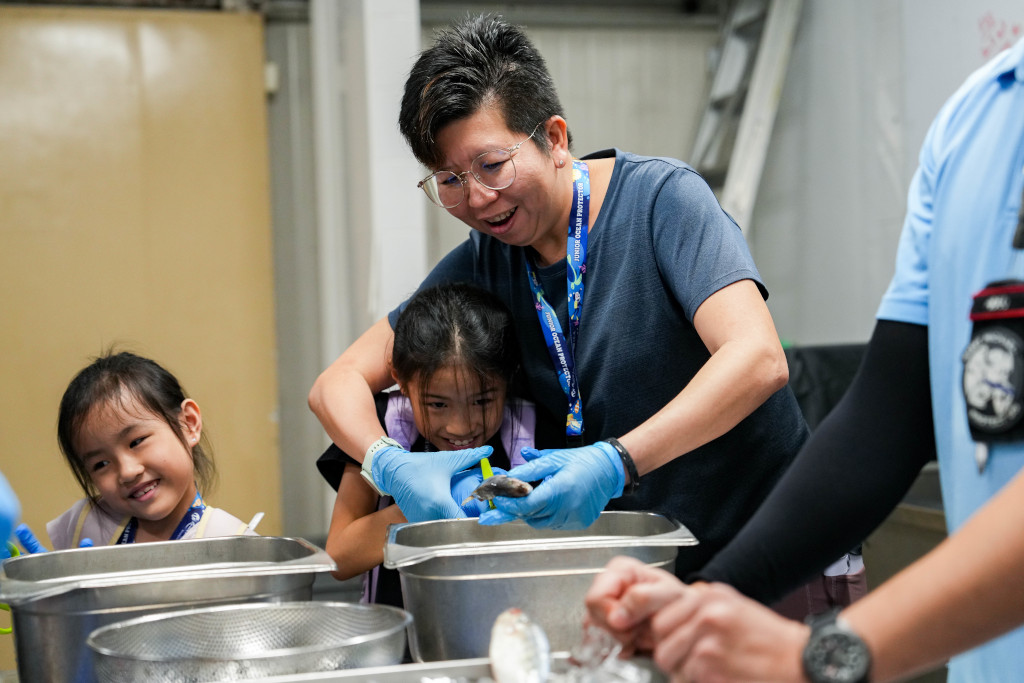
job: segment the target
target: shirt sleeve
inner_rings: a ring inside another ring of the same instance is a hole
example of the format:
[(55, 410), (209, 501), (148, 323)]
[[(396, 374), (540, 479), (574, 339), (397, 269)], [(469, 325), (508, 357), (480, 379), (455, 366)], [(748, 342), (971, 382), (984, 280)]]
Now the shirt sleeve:
[(921, 150), (918, 167), (911, 182), (908, 193), (906, 214), (898, 245), (895, 272), (888, 288), (882, 298), (876, 318), (920, 325), (928, 325), (929, 272), (928, 267), (929, 245), (933, 223), (935, 181), (937, 174), (937, 146), (943, 127), (941, 114), (931, 126)]
[(767, 299), (767, 291), (762, 282), (741, 229), (721, 207), (707, 183), (700, 175), (688, 168), (680, 168), (671, 174), (657, 192), (654, 202), (652, 215), (655, 250), (660, 275), (684, 310), (686, 316), (691, 322), (696, 311), (707, 298), (721, 289), (740, 280), (749, 279), (756, 283), (763, 297)]

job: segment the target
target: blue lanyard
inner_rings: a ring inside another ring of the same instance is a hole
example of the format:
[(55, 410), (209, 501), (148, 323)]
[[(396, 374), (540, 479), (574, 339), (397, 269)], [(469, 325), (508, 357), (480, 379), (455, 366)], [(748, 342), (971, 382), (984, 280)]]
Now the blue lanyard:
[(589, 168), (581, 161), (573, 160), (573, 210), (569, 221), (566, 262), (567, 291), (569, 322), (569, 337), (564, 335), (554, 309), (545, 298), (542, 286), (532, 261), (528, 257), (526, 263), (529, 283), (535, 298), (535, 305), (549, 354), (568, 402), (568, 409), (566, 421), (566, 434), (573, 441), (579, 442), (583, 432), (582, 406), (575, 366), (574, 351), (576, 347), (583, 300), (586, 265), (590, 194)]
[[(200, 494), (197, 492), (192, 505), (179, 523), (169, 540), (179, 540), (193, 527), (200, 521), (206, 506), (202, 499)], [(136, 533), (138, 528), (138, 518), (132, 517), (129, 521), (118, 540), (116, 544), (130, 544), (135, 542)]]

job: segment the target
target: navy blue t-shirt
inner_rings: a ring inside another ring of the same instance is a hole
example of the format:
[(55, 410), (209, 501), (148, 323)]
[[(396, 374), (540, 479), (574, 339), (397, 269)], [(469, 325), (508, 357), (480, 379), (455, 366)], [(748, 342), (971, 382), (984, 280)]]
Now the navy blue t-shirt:
[[(740, 229), (722, 209), (702, 176), (680, 161), (607, 150), (592, 157), (615, 156), (615, 167), (599, 216), (590, 229), (584, 297), (575, 362), (583, 403), (584, 439), (587, 444), (629, 432), (670, 402), (711, 357), (692, 324), (693, 314), (706, 298), (728, 285), (749, 278), (767, 295)], [(787, 386), (770, 397), (765, 403), (725, 435), (644, 475), (636, 494), (610, 501), (609, 509), (645, 510), (667, 514), (685, 524), (698, 538), (700, 546), (681, 549), (675, 571), (682, 576), (702, 566), (750, 517), (807, 438), (808, 430), (792, 392)], [(511, 246), (473, 230), (468, 240), (449, 252), (421, 284), (422, 289), (447, 282), (472, 282), (498, 295), (512, 311), (523, 355), (523, 372), (530, 397), (538, 406), (537, 447), (563, 447), (567, 404), (548, 353), (527, 279), (526, 262), (530, 249)], [(565, 261), (537, 270), (548, 301), (554, 306), (563, 329), (568, 329)], [(388, 316), (393, 327), (402, 306)], [(549, 444), (544, 434), (558, 434)]]

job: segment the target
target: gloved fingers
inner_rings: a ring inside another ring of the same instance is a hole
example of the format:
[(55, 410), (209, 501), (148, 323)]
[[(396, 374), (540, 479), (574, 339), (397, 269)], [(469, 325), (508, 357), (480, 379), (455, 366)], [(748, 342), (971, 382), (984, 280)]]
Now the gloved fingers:
[(554, 492), (553, 488), (546, 486), (547, 482), (543, 482), (525, 497), (514, 498), (506, 497), (498, 497), (494, 498), (495, 507), (509, 514), (522, 519), (551, 515), (551, 507)]
[(478, 467), (464, 470), (453, 474), (451, 480), (451, 487), (454, 491), (456, 487), (465, 487), (467, 486), (474, 487), (481, 482), (483, 478), (481, 469)]
[(482, 481), (482, 473), (479, 468), (472, 468), (452, 475), (451, 484), (451, 494), (454, 501), (460, 505), (464, 510), (472, 503), (473, 499), (466, 501)]
[(494, 450), (490, 445), (477, 448), (443, 452), (445, 456), (444, 460), (452, 473), (456, 473), (478, 464), (482, 458), (491, 456)]
[(527, 496), (522, 498), (496, 497), (494, 501), (497, 509), (488, 512), (481, 516), (479, 523), (486, 525), (495, 525), (518, 519), (524, 521), (533, 528), (544, 529), (583, 529), (593, 522), (590, 514), (582, 515), (577, 505), (563, 495), (561, 489), (548, 481), (541, 484)]
[(452, 474), (464, 470), (478, 464), (482, 458), (490, 456), (493, 452), (493, 448), (489, 445), (476, 448), (451, 451), (441, 451), (428, 460), (422, 459), (421, 454), (414, 454), (404, 449), (395, 447), (388, 447), (380, 450), (374, 458), (372, 466), (374, 478), (379, 483), (387, 479), (389, 475), (407, 463), (414, 461), (417, 471), (424, 472), (430, 463), (429, 471), (440, 471), (447, 470)]
[(480, 515), (479, 521), (480, 525), (495, 526), (520, 519), (514, 515), (509, 514), (499, 509), (489, 510)]
[[(485, 479), (480, 467), (475, 467), (453, 474), (451, 480), (451, 489), (453, 498), (460, 503), (478, 487), (482, 484)], [(507, 471), (501, 468), (493, 468), (492, 476), (504, 475), (508, 475)]]
[(528, 518), (524, 520), (531, 528), (544, 529), (577, 530), (587, 528), (589, 525), (575, 519), (562, 516), (551, 515), (547, 516)]
[(510, 475), (525, 481), (535, 481), (542, 480), (557, 474), (571, 475), (568, 481), (560, 481), (561, 486), (588, 489), (595, 484), (604, 495), (606, 486), (610, 492), (609, 497), (620, 495), (625, 481), (624, 468), (617, 454), (609, 444), (600, 442), (593, 445), (569, 449), (561, 449), (540, 451), (538, 457), (532, 461), (513, 469)]
[(78, 548), (83, 548), (94, 547), (94, 542), (89, 538), (83, 538), (79, 544)]
[[(541, 529), (560, 528), (567, 528), (562, 520), (562, 515), (559, 510), (547, 503), (536, 506), (528, 511), (513, 503), (514, 510), (506, 508), (503, 512), (508, 515), (524, 522), (533, 528)], [(510, 499), (514, 501), (522, 501), (526, 499)]]
[(427, 500), (420, 498), (405, 500), (396, 499), (396, 503), (403, 514), (409, 522), (417, 522), (432, 521), (444, 519), (466, 518), (466, 514), (450, 495), (441, 500)]
[(489, 509), (486, 501), (482, 501), (472, 498), (471, 498), (465, 502), (466, 503), (459, 505), (467, 517), (476, 518), (478, 517)]
[(564, 463), (555, 458), (549, 458), (541, 457), (530, 462), (512, 468), (508, 474), (517, 479), (530, 482), (542, 480), (554, 474), (560, 470)]
[[(468, 482), (475, 482), (473, 489), (485, 480), (482, 470), (478, 465), (453, 474), (451, 481), (453, 491), (456, 486), (461, 486)], [(503, 468), (497, 467), (492, 467), (492, 476), (503, 475), (508, 476), (509, 472)]]
[[(600, 450), (589, 446), (576, 449), (550, 452), (532, 462), (513, 469), (510, 475), (527, 480), (543, 479), (527, 497), (512, 499), (496, 499), (496, 504), (503, 512), (521, 518), (534, 528), (582, 529), (593, 523), (615, 492), (616, 483), (621, 491), (621, 481), (617, 482), (611, 475), (608, 456)], [(542, 476), (550, 471), (549, 477)]]
[(24, 549), (31, 554), (35, 554), (43, 552), (47, 552), (47, 548), (45, 548), (26, 524), (20, 524), (15, 530), (15, 534)]
[[(489, 501), (476, 499), (473, 495), (474, 491), (485, 481), (480, 467), (454, 474), (452, 481), (452, 496), (455, 501), (469, 517), (478, 517), (489, 508)], [(508, 475), (507, 471), (501, 468), (492, 468), (492, 476)]]
[[(542, 455), (542, 451), (535, 448), (523, 448), (520, 453), (524, 460), (528, 462), (536, 459)], [(548, 448), (543, 452), (547, 452)]]
[(526, 518), (524, 520), (531, 528), (542, 529), (559, 529), (572, 528), (570, 527), (558, 522), (555, 515), (543, 515)]

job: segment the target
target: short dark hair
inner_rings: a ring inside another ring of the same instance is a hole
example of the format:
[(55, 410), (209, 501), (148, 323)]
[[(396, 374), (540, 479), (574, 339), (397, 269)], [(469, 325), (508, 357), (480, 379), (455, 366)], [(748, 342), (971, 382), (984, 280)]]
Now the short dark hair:
[(412, 297), (400, 314), (395, 325), (391, 364), (397, 380), (403, 384), (415, 379), (425, 386), (438, 369), (457, 365), (468, 369), (482, 380), (496, 375), (511, 385), (520, 364), (519, 347), (510, 311), (496, 296), (477, 286), (465, 283), (449, 283), (422, 290)]
[[(420, 290), (409, 300), (396, 321), (390, 363), (395, 377), (410, 401), (420, 405), (427, 432), (431, 431), (427, 394), (433, 377), (440, 369), (453, 368), (459, 384), (475, 378), (481, 390), (499, 378), (505, 381), (503, 401), (513, 420), (514, 429), (518, 429), (521, 407), (519, 403), (510, 400), (518, 377), (521, 361), (519, 344), (510, 310), (496, 295), (474, 284), (455, 281)], [(415, 395), (406, 389), (411, 381), (418, 382), (419, 394)], [(480, 412), (486, 413), (486, 407), (481, 403)], [(499, 459), (491, 462), (504, 466)]]
[[(496, 15), (485, 14), (472, 17), (438, 32), (432, 46), (421, 52), (406, 81), (399, 119), (399, 127), (417, 159), (429, 168), (438, 168), (443, 161), (436, 139), (440, 130), (450, 123), (472, 115), (485, 106), (495, 106), (501, 113), (510, 131), (528, 134), (540, 123), (555, 115), (564, 116), (564, 112), (545, 61), (520, 27), (513, 25)], [(549, 149), (547, 139), (542, 135), (533, 138), (545, 153)]]
[(65, 391), (60, 403), (57, 428), (59, 446), (78, 483), (88, 497), (95, 499), (97, 492), (81, 457), (73, 445), (78, 433), (89, 414), (95, 407), (110, 403), (122, 404), (130, 398), (134, 398), (143, 406), (168, 424), (192, 456), (197, 484), (204, 493), (214, 484), (216, 476), (213, 461), (203, 444), (209, 445), (205, 430), (198, 444), (189, 444), (179, 420), (182, 402), (188, 397), (180, 383), (171, 373), (155, 362), (128, 352), (108, 352), (95, 359), (74, 377)]

